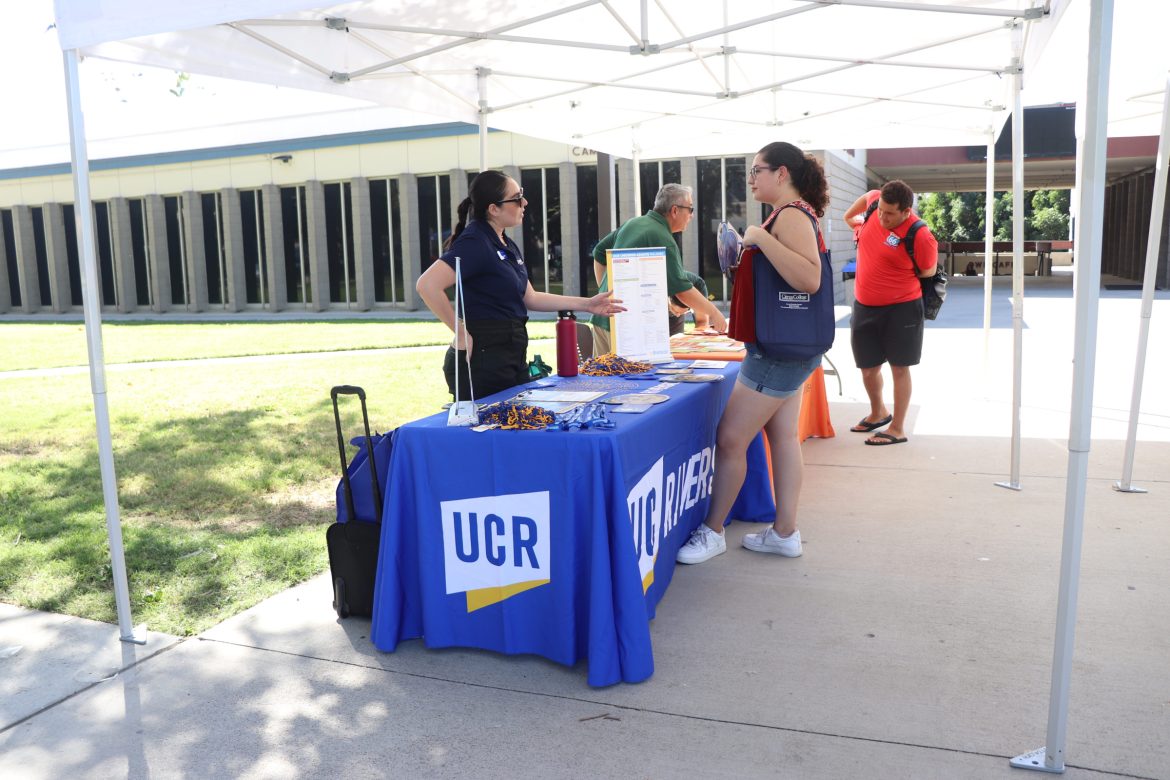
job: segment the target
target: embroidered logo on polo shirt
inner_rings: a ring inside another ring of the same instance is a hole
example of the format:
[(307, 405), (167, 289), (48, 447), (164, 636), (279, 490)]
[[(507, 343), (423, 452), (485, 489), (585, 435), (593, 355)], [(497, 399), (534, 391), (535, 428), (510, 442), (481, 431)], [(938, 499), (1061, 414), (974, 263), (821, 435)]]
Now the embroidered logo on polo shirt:
[(550, 493), (544, 492), (487, 496), (440, 502), (442, 525), (446, 594), (466, 593), (468, 613), (501, 602), (517, 594), (550, 582)]
[(901, 239), (891, 232), (886, 239), (885, 243), (889, 246), (894, 247), (900, 246)]

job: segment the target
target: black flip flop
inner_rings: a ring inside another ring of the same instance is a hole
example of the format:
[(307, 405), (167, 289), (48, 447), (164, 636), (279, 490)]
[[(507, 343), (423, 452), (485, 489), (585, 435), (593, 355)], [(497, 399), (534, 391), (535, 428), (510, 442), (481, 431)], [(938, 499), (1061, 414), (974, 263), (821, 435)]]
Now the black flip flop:
[(884, 432), (879, 432), (874, 434), (872, 439), (866, 439), (864, 444), (874, 446), (886, 446), (901, 443), (906, 443), (907, 437), (895, 437), (894, 435)]
[(870, 422), (864, 418), (856, 425), (849, 429), (853, 432), (861, 432), (868, 433), (885, 426), (892, 422), (892, 414), (878, 421)]

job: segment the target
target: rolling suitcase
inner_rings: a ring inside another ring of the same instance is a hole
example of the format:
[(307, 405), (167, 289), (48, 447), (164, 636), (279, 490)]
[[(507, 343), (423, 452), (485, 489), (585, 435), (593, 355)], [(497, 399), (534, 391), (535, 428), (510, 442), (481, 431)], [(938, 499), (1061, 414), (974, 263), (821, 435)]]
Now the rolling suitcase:
[[(371, 436), (364, 389), (343, 385), (331, 389), (342, 476), (338, 489), (337, 521), (328, 528), (326, 537), (333, 588), (333, 606), (339, 617), (372, 616), (372, 611), (381, 527), (382, 497), (379, 476), (388, 474), (389, 453), (392, 436), (388, 434)], [(355, 444), (364, 443), (365, 447), (348, 464), (338, 407), (339, 395), (355, 395), (360, 399), (365, 436), (354, 440)], [(354, 485), (362, 489), (367, 481), (370, 486), (370, 504), (363, 500), (355, 502)]]

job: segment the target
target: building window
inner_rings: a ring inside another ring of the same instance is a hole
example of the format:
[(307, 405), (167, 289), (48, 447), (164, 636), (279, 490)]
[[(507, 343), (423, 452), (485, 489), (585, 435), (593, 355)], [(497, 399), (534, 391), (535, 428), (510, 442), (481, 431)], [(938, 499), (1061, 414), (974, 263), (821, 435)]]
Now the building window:
[(15, 247), (15, 234), (12, 210), (2, 210), (0, 214), (0, 227), (3, 231), (4, 237), (4, 247), (6, 251), (6, 257), (0, 258), (6, 265), (11, 304), (15, 308), (22, 307), (22, 301), (19, 283), (19, 275)]
[(523, 252), (533, 286), (535, 290), (560, 294), (563, 290), (562, 254), (560, 220), (559, 168), (552, 167), (521, 171), (521, 184), (528, 202), (523, 219)]
[(450, 202), (450, 175), (435, 175), (417, 177), (418, 211), (418, 223), (422, 249), (421, 265), (423, 272), (436, 260), (443, 251), (442, 246), (451, 231), (452, 221), (450, 210), (447, 206)]
[(306, 190), (304, 186), (282, 187), (280, 193), (282, 209), (282, 227), (284, 240), (286, 289), (288, 303), (303, 303), (307, 306), (312, 300), (312, 292), (310, 284), (310, 267), (307, 261), (306, 248), (309, 244), (308, 237)]
[(38, 276), (38, 280), (42, 306), (49, 306), (51, 302), (51, 292), (44, 220), (45, 216), (43, 207), (31, 207), (33, 234), (33, 242)]
[(184, 239), (185, 217), (182, 201), (178, 196), (164, 196), (163, 200), (171, 287), (171, 304), (186, 306), (191, 302), (187, 287), (187, 268), (186, 247)]
[(146, 214), (144, 199), (137, 198), (127, 200), (130, 216), (130, 234), (136, 285), (136, 307), (150, 307), (152, 303), (152, 272), (149, 261)]
[(356, 278), (352, 245), (352, 208), (351, 185), (346, 183), (324, 184), (326, 224), (327, 258), (329, 273), (330, 302), (348, 305), (356, 298)]
[(598, 285), (594, 277), (592, 252), (599, 240), (597, 170), (597, 165), (582, 165), (577, 167), (578, 239), (578, 270), (582, 295), (590, 296), (598, 292)]
[(80, 307), (83, 303), (80, 264), (74, 208), (72, 204), (64, 204), (62, 208), (62, 214), (64, 222), (65, 246), (67, 257), (67, 264), (72, 305)]
[(263, 202), (260, 190), (240, 191), (241, 219), (243, 243), (246, 303), (265, 305), (268, 300), (266, 250), (263, 227)]
[(728, 291), (726, 278), (720, 270), (716, 249), (717, 230), (721, 221), (728, 221), (742, 234), (746, 228), (747, 202), (746, 167), (744, 157), (698, 160), (698, 189), (696, 201), (696, 227), (698, 231), (699, 253), (699, 272), (711, 292), (727, 301)]
[(95, 240), (95, 249), (98, 259), (101, 288), (102, 305), (108, 307), (117, 307), (118, 301), (117, 273), (114, 258), (112, 238), (111, 211), (107, 202), (93, 202), (93, 212)]
[(201, 193), (200, 200), (203, 216), (203, 233), (208, 292), (208, 303), (212, 305), (224, 306), (227, 301), (225, 257), (222, 215), (222, 200), (219, 193)]
[(373, 238), (375, 301), (395, 303), (404, 302), (402, 259), (399, 182), (392, 179), (370, 180), (371, 222)]

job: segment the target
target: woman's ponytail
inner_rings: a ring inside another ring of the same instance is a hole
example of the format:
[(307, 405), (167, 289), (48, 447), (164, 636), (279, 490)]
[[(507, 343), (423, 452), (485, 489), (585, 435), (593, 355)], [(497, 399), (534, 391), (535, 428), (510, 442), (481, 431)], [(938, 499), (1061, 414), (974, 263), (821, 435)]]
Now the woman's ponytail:
[(814, 210), (818, 217), (823, 217), (829, 201), (827, 180), (821, 163), (811, 155), (805, 155), (804, 164), (793, 182), (801, 196)]
[(472, 207), (472, 201), (470, 197), (466, 197), (460, 203), (457, 209), (457, 222), (453, 229), (451, 234), (443, 245), (444, 250), (449, 249), (455, 240), (465, 228), (468, 215)]

